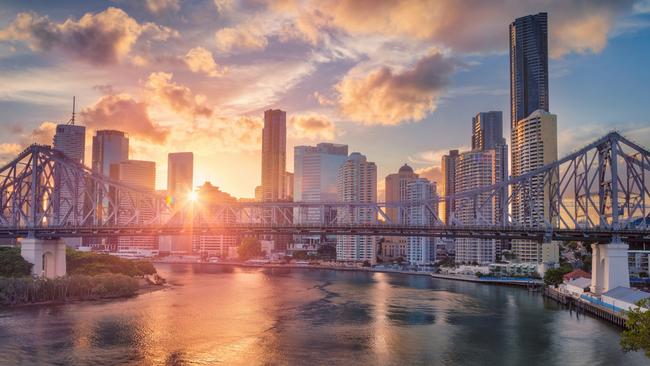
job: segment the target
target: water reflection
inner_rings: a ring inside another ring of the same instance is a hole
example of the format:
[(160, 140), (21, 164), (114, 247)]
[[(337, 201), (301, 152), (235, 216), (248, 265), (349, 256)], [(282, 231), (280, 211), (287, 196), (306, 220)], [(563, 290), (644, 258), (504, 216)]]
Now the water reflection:
[(425, 364), (454, 365), (584, 365), (640, 365), (648, 363), (641, 354), (624, 354), (619, 350), (617, 329), (592, 318), (576, 317), (537, 295), (517, 289), (438, 280), (422, 276), (298, 269), (262, 269), (207, 265), (162, 265), (159, 269), (172, 285), (167, 289), (125, 300), (0, 310), (0, 364), (177, 365), (283, 365), (306, 364), (344, 365), (355, 364), (380, 365)]

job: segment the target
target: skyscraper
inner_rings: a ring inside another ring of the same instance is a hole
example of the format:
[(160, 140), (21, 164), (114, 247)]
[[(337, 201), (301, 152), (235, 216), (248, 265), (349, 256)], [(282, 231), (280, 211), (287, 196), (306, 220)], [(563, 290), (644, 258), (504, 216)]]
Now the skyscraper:
[[(339, 169), (348, 158), (348, 146), (344, 145), (328, 143), (320, 143), (315, 146), (295, 146), (294, 151), (294, 184), (293, 199), (298, 202), (333, 202), (337, 200), (337, 177)], [(301, 223), (320, 223), (320, 208), (308, 208), (299, 213), (294, 211), (294, 221)], [(326, 218), (330, 217), (335, 214), (327, 208), (325, 214)]]
[[(495, 169), (496, 161), (496, 150), (474, 150), (461, 153), (458, 157), (455, 180), (455, 192), (460, 193), (495, 184), (497, 178)], [(496, 197), (491, 197), (490, 191), (479, 195), (478, 199), (464, 198), (456, 200), (455, 216), (463, 225), (492, 225), (496, 223)], [(494, 262), (496, 258), (497, 246), (496, 240), (492, 239), (466, 238), (456, 238), (456, 263), (471, 263), (486, 264)], [(482, 205), (475, 209), (476, 204)]]
[(493, 149), (498, 145), (505, 144), (505, 140), (503, 136), (503, 119), (501, 111), (490, 111), (488, 112), (479, 112), (476, 116), (472, 118), (472, 150), (482, 150)]
[(285, 171), (286, 173), (286, 112), (281, 110), (268, 110), (264, 112), (264, 125), (262, 137), (262, 192), (264, 201), (280, 201), (286, 199)]
[[(375, 163), (367, 161), (366, 157), (358, 152), (353, 152), (338, 170), (337, 183), (337, 196), (339, 202), (371, 203), (376, 202), (377, 194), (377, 168)], [(337, 239), (336, 256), (338, 261), (367, 261), (374, 265), (376, 261), (376, 237), (370, 236), (339, 235)], [(377, 218), (373, 208), (338, 208), (337, 219), (338, 224), (353, 223), (375, 223)]]
[[(83, 165), (85, 162), (85, 126), (70, 124), (58, 124), (53, 140), (53, 148), (61, 152), (67, 157), (74, 161)], [(60, 203), (58, 208), (57, 206), (59, 220), (64, 221), (68, 224), (79, 223), (82, 218), (83, 210), (83, 192), (82, 187), (84, 182), (81, 178), (77, 184), (78, 192), (75, 188), (68, 185), (60, 185)], [(77, 210), (71, 210), (71, 207), (77, 207)], [(63, 176), (56, 179), (63, 179)]]
[(110, 176), (110, 165), (113, 164), (123, 161), (128, 160), (129, 154), (129, 140), (125, 133), (121, 131), (111, 130), (99, 130), (93, 138), (92, 149), (92, 170), (105, 176)]
[(529, 15), (516, 19), (510, 26), (510, 78), (511, 100), (511, 129), (515, 122), (527, 117), (536, 110), (541, 109), (549, 112), (548, 62), (548, 38), (547, 13), (539, 13), (535, 15)]
[[(193, 152), (168, 153), (167, 191), (167, 195), (173, 198), (172, 202), (176, 205), (184, 205), (187, 201), (188, 193), (193, 190)], [(163, 248), (172, 252), (190, 253), (192, 249), (192, 235), (177, 235), (168, 238), (169, 248)], [(162, 246), (159, 250), (163, 251)]]
[[(153, 193), (155, 190), (155, 162), (150, 161), (130, 160), (127, 160), (116, 163), (110, 165), (110, 178), (140, 190)], [(117, 225), (125, 225), (130, 223), (131, 216), (137, 212), (141, 220), (148, 220), (153, 218), (155, 214), (152, 207), (136, 207), (130, 192), (123, 191), (119, 191), (116, 198), (119, 215), (117, 221)], [(119, 236), (117, 243), (117, 251), (136, 250), (145, 250), (152, 251), (157, 250), (157, 237), (153, 236)]]
[[(129, 159), (129, 140), (125, 133), (121, 131), (111, 130), (98, 130), (93, 138), (92, 145), (92, 161), (91, 167), (93, 171), (106, 177), (110, 176), (111, 165), (119, 163)], [(95, 186), (90, 189), (95, 199), (98, 204), (95, 208), (97, 211), (97, 219), (101, 222), (111, 216), (109, 210), (114, 209), (109, 204), (108, 197), (104, 195), (108, 188)], [(111, 238), (84, 238), (84, 243), (102, 249), (108, 249), (112, 250), (116, 249), (117, 242)]]
[[(262, 201), (267, 202), (287, 201), (287, 191), (288, 189), (286, 169), (286, 112), (281, 110), (271, 110), (264, 111), (264, 124), (262, 138)], [(274, 241), (274, 250), (284, 250), (292, 237), (285, 235), (266, 235), (264, 239)], [(271, 209), (263, 211), (264, 218), (269, 222), (274, 216)], [(275, 220), (280, 220), (280, 216), (291, 216), (293, 212), (289, 208), (285, 215), (277, 215)]]
[(168, 194), (176, 200), (184, 200), (189, 192), (193, 189), (193, 152), (178, 152), (168, 154), (167, 190)]
[[(298, 202), (335, 202), (337, 198), (337, 180), (338, 170), (347, 159), (349, 146), (329, 143), (320, 143), (315, 146), (295, 146), (294, 151), (294, 189), (292, 195), (294, 200)], [(320, 223), (323, 217), (328, 223), (336, 217), (336, 209), (329, 207), (318, 208), (312, 207), (300, 209), (294, 209), (294, 223)], [(334, 237), (326, 237), (318, 235), (302, 235), (294, 238), (302, 244), (321, 244), (325, 238), (334, 242)]]
[[(226, 210), (220, 211), (216, 208), (220, 205), (235, 203), (237, 200), (229, 194), (212, 185), (210, 182), (206, 182), (198, 188), (197, 191), (199, 205), (195, 208), (205, 222), (213, 224), (230, 224), (236, 222), (236, 215)], [(231, 248), (237, 245), (237, 235), (224, 235), (214, 234), (208, 235), (196, 232), (192, 237), (192, 251), (206, 257), (227, 257)]]
[[(441, 168), (443, 176), (442, 183), (442, 195), (445, 197), (449, 197), (455, 193), (455, 182), (456, 166), (459, 154), (459, 150), (450, 150), (448, 154), (443, 156), (441, 164)], [(448, 201), (442, 201), (440, 205), (440, 209), (443, 213), (442, 218), (447, 225), (451, 225), (451, 213), (454, 211), (455, 203), (452, 199)]]
[[(53, 148), (61, 152), (67, 157), (74, 161), (83, 165), (85, 162), (85, 126), (77, 125), (74, 124), (74, 110), (73, 113), (73, 118), (69, 124), (61, 124), (57, 125), (55, 134), (53, 140)], [(63, 184), (57, 183), (60, 191), (59, 201), (59, 205), (55, 208), (57, 217), (61, 224), (70, 224), (68, 225), (80, 224), (83, 219), (84, 205), (84, 180), (79, 178), (75, 186), (71, 186)], [(81, 237), (72, 237), (64, 239), (67, 245), (74, 247), (80, 246), (82, 242)], [(60, 172), (56, 172), (56, 180), (64, 179)]]
[(85, 134), (86, 130), (85, 126), (70, 124), (61, 124), (57, 125), (55, 134), (53, 140), (53, 149), (63, 152), (64, 155), (78, 163), (84, 164), (85, 160)]
[[(435, 262), (435, 239), (432, 237), (407, 237), (407, 251), (406, 260), (412, 264), (426, 264)], [(406, 201), (413, 202), (419, 202), (434, 199), (437, 194), (436, 183), (431, 183), (427, 178), (417, 178), (408, 183), (406, 189)], [(427, 207), (426, 205), (416, 204), (408, 207), (408, 212), (407, 223), (410, 225), (425, 226), (434, 224), (435, 217), (438, 213), (438, 208), (434, 206)]]
[[(557, 117), (541, 109), (534, 112), (529, 116), (515, 123), (513, 133), (512, 156), (512, 176), (519, 176), (535, 170), (545, 165), (556, 161), (558, 157), (557, 146)], [(530, 192), (521, 189), (513, 195), (511, 213), (513, 218), (518, 224), (535, 225), (547, 221), (551, 218), (548, 209), (550, 202), (549, 190), (544, 185), (553, 182), (544, 182), (542, 177), (533, 177), (533, 185)], [(542, 258), (542, 248), (539, 243), (528, 241), (517, 240), (512, 242), (512, 251), (524, 262), (540, 262)]]

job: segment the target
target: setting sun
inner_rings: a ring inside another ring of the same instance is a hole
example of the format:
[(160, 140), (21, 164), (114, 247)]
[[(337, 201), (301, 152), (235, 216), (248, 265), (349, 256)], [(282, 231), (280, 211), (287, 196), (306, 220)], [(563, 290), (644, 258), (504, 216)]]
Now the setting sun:
[(189, 201), (194, 202), (196, 202), (198, 199), (198, 192), (194, 191), (190, 191), (188, 194), (188, 197)]

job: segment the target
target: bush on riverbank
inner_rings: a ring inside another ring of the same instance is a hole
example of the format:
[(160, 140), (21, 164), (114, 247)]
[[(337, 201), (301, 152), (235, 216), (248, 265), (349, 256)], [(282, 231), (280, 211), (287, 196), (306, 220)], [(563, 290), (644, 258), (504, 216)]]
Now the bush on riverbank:
[(18, 277), (29, 276), (33, 265), (24, 259), (21, 255), (20, 248), (18, 247), (0, 247), (0, 277)]
[(61, 302), (79, 300), (89, 300), (130, 296), (135, 295), (139, 287), (137, 279), (121, 274), (102, 274), (97, 276), (73, 275), (54, 279), (25, 277), (17, 278), (10, 278), (0, 277), (0, 306), (8, 306), (33, 303), (50, 302)]
[(151, 275), (156, 274), (156, 269), (149, 261), (124, 259), (119, 257), (100, 253), (77, 251), (67, 247), (66, 260), (67, 271), (69, 275), (96, 275), (105, 273), (120, 274), (132, 277), (136, 276)]

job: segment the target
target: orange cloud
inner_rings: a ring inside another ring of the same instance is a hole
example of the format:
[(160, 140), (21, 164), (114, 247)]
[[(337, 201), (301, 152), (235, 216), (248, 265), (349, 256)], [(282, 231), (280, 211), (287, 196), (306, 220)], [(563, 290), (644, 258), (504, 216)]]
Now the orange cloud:
[(438, 183), (438, 187), (443, 181), (443, 175), (440, 167), (436, 166), (430, 166), (432, 167), (427, 167), (419, 169), (415, 171), (420, 177), (429, 179), (431, 182), (435, 182)]
[(447, 1), (433, 0), (384, 0), (380, 1), (364, 0), (315, 0), (303, 2), (269, 0), (269, 8), (283, 14), (290, 13), (292, 18), (285, 34), (314, 43), (332, 30), (340, 30), (351, 35), (376, 35), (405, 37), (423, 41), (432, 41), (456, 51), (467, 52), (489, 52), (507, 50), (507, 39), (503, 36), (507, 31), (507, 25), (517, 17), (548, 10), (551, 36), (550, 53), (556, 58), (568, 53), (600, 52), (605, 46), (617, 16), (632, 9), (633, 2), (629, 0), (593, 2), (583, 1), (548, 0), (540, 4), (537, 0), (509, 1), (486, 1), (464, 0)]
[(338, 102), (342, 112), (345, 116), (355, 121), (370, 125), (374, 124), (393, 125), (408, 121), (419, 121), (436, 108), (438, 98), (448, 83), (448, 78), (456, 68), (456, 62), (436, 52), (419, 60), (413, 68), (397, 73), (388, 67), (382, 67), (361, 78), (356, 78), (348, 75), (336, 85), (336, 89), (339, 94)]
[(202, 47), (196, 47), (189, 50), (184, 59), (189, 69), (195, 73), (203, 73), (211, 77), (215, 77), (223, 75), (226, 71), (226, 68), (220, 67), (215, 61), (210, 51)]
[(204, 97), (194, 95), (188, 87), (178, 84), (172, 81), (173, 74), (162, 72), (156, 72), (149, 75), (145, 85), (152, 95), (154, 100), (168, 106), (175, 112), (195, 117), (199, 116), (210, 117), (213, 112), (211, 108), (203, 104)]
[(146, 5), (149, 11), (153, 13), (158, 13), (169, 10), (172, 11), (178, 11), (180, 8), (179, 0), (146, 0)]
[(290, 117), (290, 125), (292, 126), (295, 137), (302, 138), (332, 140), (336, 137), (336, 131), (334, 123), (324, 116), (315, 114), (309, 114), (307, 115), (301, 115)]
[(265, 35), (253, 26), (248, 24), (243, 24), (236, 27), (229, 27), (220, 29), (215, 34), (218, 49), (223, 52), (235, 52), (252, 51), (265, 49), (268, 44), (268, 41)]
[(62, 23), (51, 22), (47, 16), (39, 16), (33, 13), (19, 13), (11, 24), (0, 32), (0, 40), (11, 41), (21, 41), (27, 43), (32, 50), (39, 51), (59, 50), (72, 53), (77, 57), (95, 64), (108, 64), (118, 62), (128, 55), (136, 42), (141, 36), (145, 35), (155, 40), (165, 40), (178, 34), (174, 30), (151, 23), (140, 24), (121, 9), (110, 7), (104, 11), (95, 14), (87, 13), (78, 20), (68, 19)]
[(127, 94), (123, 93), (122, 94), (102, 96), (93, 106), (84, 109), (81, 113), (81, 117), (83, 121), (88, 127), (96, 130), (101, 129), (112, 129), (121, 130), (127, 132), (131, 135), (157, 144), (164, 143), (169, 135), (169, 130), (158, 125), (151, 119), (147, 110), (147, 103), (137, 101)]

